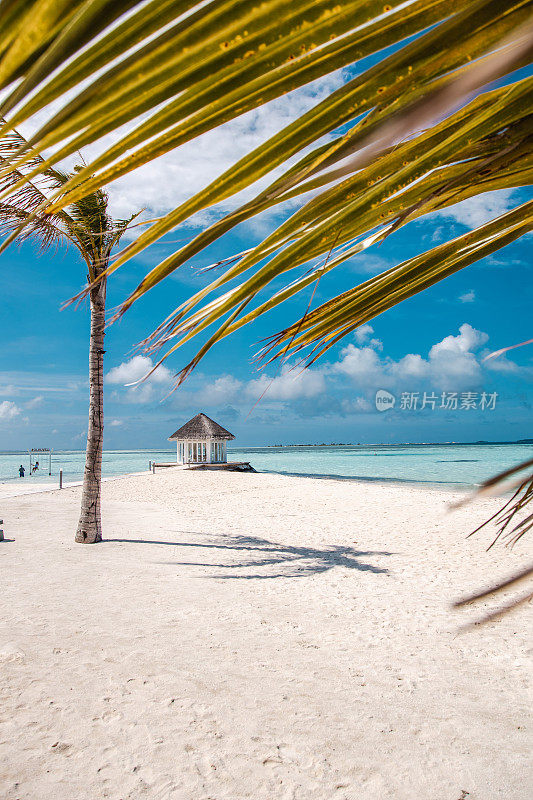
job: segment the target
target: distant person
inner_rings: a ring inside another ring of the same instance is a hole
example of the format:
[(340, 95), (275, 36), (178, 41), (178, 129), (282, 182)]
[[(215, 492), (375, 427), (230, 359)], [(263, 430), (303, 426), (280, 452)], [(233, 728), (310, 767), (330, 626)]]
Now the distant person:
[(25, 476), (25, 469), (22, 464), (21, 466), (20, 464), (19, 471), (19, 477), (22, 478)]
[(39, 468), (39, 462), (36, 462), (32, 469), (32, 474), (34, 474)]

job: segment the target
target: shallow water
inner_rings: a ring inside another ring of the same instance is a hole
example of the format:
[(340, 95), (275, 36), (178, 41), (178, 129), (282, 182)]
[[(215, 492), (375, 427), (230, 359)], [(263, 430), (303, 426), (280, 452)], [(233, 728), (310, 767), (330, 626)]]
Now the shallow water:
[[(0, 480), (19, 480), (18, 471), (21, 464), (25, 467), (26, 473), (24, 480), (41, 483), (58, 482), (59, 470), (62, 469), (64, 482), (80, 481), (83, 475), (85, 456), (85, 451), (56, 451), (52, 453), (52, 475), (48, 476), (48, 456), (39, 457), (40, 469), (31, 477), (29, 473), (29, 456), (27, 452), (0, 453)], [(120, 475), (148, 470), (149, 461), (168, 462), (176, 460), (176, 450), (136, 450), (104, 451), (103, 455), (102, 468), (103, 475), (107, 477)]]
[(250, 461), (257, 470), (291, 474), (371, 480), (386, 480), (469, 486), (477, 484), (493, 475), (533, 456), (533, 445), (455, 445), (401, 445), (253, 448), (233, 449), (231, 453), (240, 460)]
[[(453, 445), (324, 446), (320, 447), (270, 447), (228, 448), (228, 460), (249, 461), (257, 471), (351, 479), (405, 481), (417, 483), (469, 486), (477, 484), (494, 474), (533, 456), (533, 444), (483, 445)], [(21, 463), (27, 468), (25, 481), (54, 483), (58, 481), (59, 469), (63, 469), (64, 482), (81, 480), (83, 475), (84, 451), (57, 451), (52, 454), (52, 476), (48, 476), (48, 458), (40, 458), (41, 468), (34, 476), (29, 476), (29, 458), (27, 453), (0, 453), (0, 481), (19, 481), (18, 468)], [(135, 450), (105, 451), (103, 457), (103, 476), (114, 476), (147, 470), (149, 460), (169, 462), (175, 460), (175, 449), (161, 450)]]

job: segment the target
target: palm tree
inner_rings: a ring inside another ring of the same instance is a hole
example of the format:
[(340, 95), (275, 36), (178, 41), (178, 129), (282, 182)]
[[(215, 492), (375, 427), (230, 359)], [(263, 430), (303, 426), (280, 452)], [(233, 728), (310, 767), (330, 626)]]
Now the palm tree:
[[(104, 423), (103, 400), (103, 367), (107, 279), (105, 275), (97, 282), (108, 266), (113, 247), (118, 243), (133, 218), (126, 220), (114, 220), (107, 214), (108, 196), (103, 190), (98, 189), (52, 215), (35, 212), (46, 199), (50, 191), (63, 186), (71, 177), (66, 173), (48, 166), (41, 172), (39, 178), (27, 182), (21, 187), (10, 191), (20, 180), (23, 174), (20, 170), (10, 171), (0, 182), (0, 189), (6, 193), (6, 199), (0, 203), (0, 236), (10, 235), (14, 231), (19, 231), (21, 223), (27, 223), (18, 234), (19, 239), (32, 239), (38, 242), (42, 251), (54, 245), (74, 244), (87, 268), (87, 281), (92, 286), (90, 293), (89, 385), (90, 389), (88, 431), (80, 517), (76, 537), (76, 542), (91, 543), (101, 541), (101, 469)], [(0, 166), (6, 162), (13, 151), (19, 148), (26, 140), (14, 130), (0, 141)], [(34, 168), (43, 161), (36, 155), (29, 167)]]

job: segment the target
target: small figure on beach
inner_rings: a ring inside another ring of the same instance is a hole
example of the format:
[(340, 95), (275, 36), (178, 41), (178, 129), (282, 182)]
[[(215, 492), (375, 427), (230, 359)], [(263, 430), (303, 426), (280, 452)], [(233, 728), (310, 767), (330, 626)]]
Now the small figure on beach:
[(36, 461), (34, 467), (33, 465), (32, 474), (34, 474), (37, 470), (38, 472), (39, 467), (39, 463), (40, 462)]
[(21, 466), (20, 464), (19, 471), (19, 477), (22, 478), (25, 476), (25, 469), (22, 464)]

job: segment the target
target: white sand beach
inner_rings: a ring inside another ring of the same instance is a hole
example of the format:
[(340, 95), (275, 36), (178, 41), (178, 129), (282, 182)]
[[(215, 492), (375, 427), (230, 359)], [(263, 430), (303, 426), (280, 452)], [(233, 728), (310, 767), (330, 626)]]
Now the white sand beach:
[(73, 542), (80, 501), (80, 487), (9, 497), (4, 485), (0, 512), (6, 541), (0, 543), (2, 585), (0, 659), (0, 796), (5, 800), (410, 800), (525, 800), (531, 796), (528, 696), (531, 608), (524, 608), (493, 623), (460, 634), (460, 624), (477, 618), (489, 605), (452, 612), (451, 601), (516, 571), (531, 559), (531, 545), (525, 538), (511, 551), (499, 546), (486, 553), (490, 532), (465, 538), (501, 501), (488, 499), (450, 514), (446, 510), (455, 493), (430, 488), (252, 474), (172, 471), (105, 482), (103, 491), (104, 543), (87, 547)]

